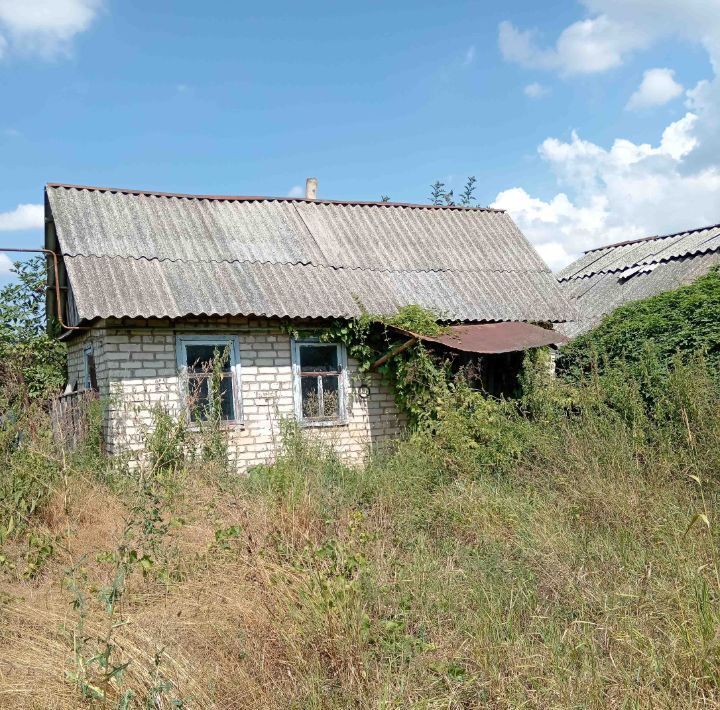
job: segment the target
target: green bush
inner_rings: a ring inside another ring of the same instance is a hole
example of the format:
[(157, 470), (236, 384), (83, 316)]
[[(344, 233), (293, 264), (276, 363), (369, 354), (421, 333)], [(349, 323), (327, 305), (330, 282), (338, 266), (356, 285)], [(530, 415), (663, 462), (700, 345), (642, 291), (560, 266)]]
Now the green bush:
[(469, 476), (496, 475), (508, 472), (524, 453), (529, 433), (528, 424), (520, 415), (515, 403), (490, 399), (479, 392), (471, 389), (463, 377), (458, 377), (451, 388), (435, 403), (435, 416), (421, 421), (415, 436), (425, 446), (435, 448), (442, 452), (445, 468), (448, 473), (462, 473)]
[(558, 364), (559, 373), (574, 380), (588, 373), (595, 367), (602, 371), (612, 369), (619, 363), (630, 365), (636, 375), (665, 379), (672, 356), (679, 353), (683, 355), (703, 352), (714, 369), (720, 367), (720, 271), (715, 269), (692, 284), (637, 302), (622, 306), (606, 317), (598, 327), (576, 338), (562, 349)]
[(25, 528), (33, 514), (42, 508), (49, 498), (56, 482), (61, 478), (61, 468), (58, 464), (54, 442), (52, 437), (49, 418), (40, 406), (34, 403), (29, 405), (25, 410), (6, 410), (0, 424), (0, 542), (13, 533)]
[(179, 416), (175, 416), (165, 407), (158, 404), (152, 410), (152, 428), (145, 436), (145, 446), (149, 456), (151, 468), (158, 473), (173, 473), (185, 463), (188, 440), (188, 427), (184, 413)]
[(13, 270), (17, 276), (17, 281), (6, 286), (0, 292), (0, 362), (4, 364), (0, 373), (6, 381), (9, 374), (20, 379), (23, 387), (12, 390), (12, 395), (34, 398), (44, 398), (60, 389), (65, 382), (66, 370), (66, 346), (45, 329), (45, 291), (46, 281), (45, 258), (37, 257), (25, 262), (16, 262)]

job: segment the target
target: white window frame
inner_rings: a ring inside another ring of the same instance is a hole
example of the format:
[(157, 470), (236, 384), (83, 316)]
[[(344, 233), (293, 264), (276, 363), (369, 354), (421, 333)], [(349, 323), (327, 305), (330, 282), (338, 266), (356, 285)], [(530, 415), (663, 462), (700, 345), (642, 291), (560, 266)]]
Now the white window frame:
[[(94, 357), (94, 348), (92, 343), (87, 343), (83, 348), (83, 381), (84, 389), (88, 390), (92, 389), (92, 382), (90, 366), (90, 357)], [(96, 375), (97, 377), (97, 363), (95, 363)]]
[[(295, 406), (295, 415), (298, 422), (303, 426), (311, 427), (334, 426), (346, 425), (348, 420), (347, 413), (348, 377), (347, 364), (347, 351), (345, 345), (341, 343), (323, 342), (317, 337), (307, 337), (299, 339), (292, 339), (291, 344), (293, 383)], [(339, 370), (338, 381), (339, 400), (338, 405), (338, 417), (325, 419), (304, 419), (302, 409), (302, 388), (300, 364), (300, 351), (303, 345), (335, 347), (337, 351), (337, 361)]]
[[(224, 349), (229, 345), (230, 363), (230, 368), (233, 390), (233, 409), (236, 417), (231, 420), (222, 419), (222, 425), (239, 425), (243, 423), (243, 416), (241, 390), (241, 373), (239, 340), (238, 336), (221, 334), (206, 334), (202, 335), (176, 335), (176, 359), (180, 378), (180, 386), (181, 402), (184, 407), (187, 403), (189, 390), (188, 385), (187, 358), (186, 345), (212, 345)], [(188, 423), (192, 426), (200, 426), (201, 422), (193, 421), (188, 408), (187, 415)]]

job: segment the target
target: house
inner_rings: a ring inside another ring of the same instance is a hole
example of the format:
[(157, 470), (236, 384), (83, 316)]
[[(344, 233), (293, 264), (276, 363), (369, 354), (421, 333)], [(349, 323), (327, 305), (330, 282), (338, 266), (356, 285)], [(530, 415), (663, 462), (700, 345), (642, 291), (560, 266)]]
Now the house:
[(584, 333), (599, 324), (603, 317), (621, 305), (653, 296), (691, 283), (720, 262), (720, 224), (672, 234), (635, 239), (589, 250), (580, 258), (559, 272), (557, 278), (567, 297), (577, 309), (577, 319), (559, 326), (558, 330), (571, 337)]
[(359, 383), (354, 376), (356, 367), (342, 344), (318, 342), (311, 332), (331, 319), (349, 319), (363, 312), (390, 314), (411, 303), (442, 313), (442, 319), (472, 330), (448, 335), (450, 348), (498, 354), (561, 341), (562, 336), (530, 322), (560, 323), (574, 316), (554, 276), (505, 212), (492, 209), (322, 200), (314, 199), (312, 178), (306, 198), (203, 196), (53, 184), (46, 185), (46, 249), (57, 255), (57, 277), (49, 280), (48, 313), (63, 320), (69, 351), (69, 389), (95, 388), (106, 398), (105, 439), (109, 453), (141, 452), (157, 404), (189, 417), (191, 426), (202, 424), (198, 408), (185, 406), (189, 396), (207, 400), (207, 362), (220, 350), (226, 355), (222, 378), (222, 413), (232, 458), (240, 469), (270, 460), (277, 451), (279, 421), (290, 416), (330, 441), (347, 460), (360, 460), (371, 445), (397, 435), (405, 425), (389, 387), (375, 375)]

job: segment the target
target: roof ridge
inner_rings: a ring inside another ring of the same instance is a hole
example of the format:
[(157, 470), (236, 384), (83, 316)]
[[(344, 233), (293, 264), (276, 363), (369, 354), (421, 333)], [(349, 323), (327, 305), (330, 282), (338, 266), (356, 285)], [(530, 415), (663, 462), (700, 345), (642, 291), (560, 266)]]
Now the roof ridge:
[(575, 281), (600, 275), (617, 274), (635, 268), (654, 265), (660, 265), (676, 261), (680, 261), (697, 256), (702, 256), (720, 251), (720, 247), (714, 248), (700, 248), (680, 254), (669, 255), (664, 257), (652, 260), (647, 259), (620, 266), (613, 266), (585, 273), (569, 275), (570, 276), (556, 276), (557, 282), (564, 282)]
[(668, 234), (642, 237), (638, 238), (605, 245), (586, 250), (582, 253), (587, 254), (598, 251), (649, 241), (662, 240), (662, 239), (676, 237), (716, 228), (720, 228), (720, 223), (709, 225)]
[(552, 275), (547, 268), (543, 269), (495, 269), (491, 268), (477, 269), (451, 269), (447, 268), (429, 269), (416, 269), (380, 268), (357, 266), (337, 266), (330, 264), (320, 264), (309, 261), (275, 261), (256, 259), (196, 259), (161, 257), (140, 255), (120, 254), (70, 253), (64, 252), (60, 255), (64, 258), (131, 259), (137, 261), (156, 261), (160, 263), (214, 264), (252, 264), (278, 266), (308, 266), (312, 268), (331, 269), (338, 271), (360, 271), (378, 273), (515, 273), (519, 274), (534, 273), (540, 273)]
[(502, 214), (507, 211), (498, 208), (460, 205), (440, 205), (413, 203), (372, 201), (312, 199), (301, 197), (258, 196), (240, 195), (211, 195), (180, 193), (174, 193), (146, 190), (123, 188), (80, 185), (60, 183), (47, 183), (46, 188), (118, 193), (127, 195), (184, 199), (235, 202), (280, 202), (326, 204), (331, 205), (392, 207), (418, 209), (472, 211), (498, 213)]

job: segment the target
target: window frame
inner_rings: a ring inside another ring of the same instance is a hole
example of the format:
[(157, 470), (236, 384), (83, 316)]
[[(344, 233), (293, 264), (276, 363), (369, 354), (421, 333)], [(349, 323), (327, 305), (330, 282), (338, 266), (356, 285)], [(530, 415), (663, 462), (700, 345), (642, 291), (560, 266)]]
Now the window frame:
[[(332, 342), (323, 342), (317, 337), (291, 338), (292, 369), (295, 416), (300, 425), (306, 427), (317, 427), (342, 426), (348, 423), (347, 403), (348, 387), (347, 350), (345, 344)], [(304, 345), (332, 347), (336, 348), (338, 368), (338, 416), (334, 418), (327, 418), (307, 419), (303, 417), (302, 396), (302, 381), (300, 351)]]
[(230, 345), (230, 370), (232, 383), (234, 419), (223, 419), (221, 423), (225, 426), (243, 426), (244, 420), (241, 392), (241, 373), (239, 337), (235, 335), (214, 334), (188, 335), (176, 335), (176, 360), (179, 374), (180, 386), (181, 405), (187, 409), (186, 413), (188, 424), (195, 429), (201, 427), (203, 422), (193, 420), (190, 410), (187, 406), (189, 394), (189, 376), (187, 364), (187, 345), (210, 345), (224, 348)]

